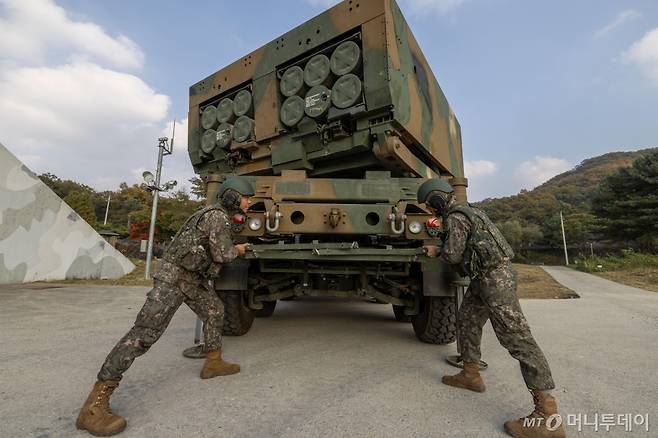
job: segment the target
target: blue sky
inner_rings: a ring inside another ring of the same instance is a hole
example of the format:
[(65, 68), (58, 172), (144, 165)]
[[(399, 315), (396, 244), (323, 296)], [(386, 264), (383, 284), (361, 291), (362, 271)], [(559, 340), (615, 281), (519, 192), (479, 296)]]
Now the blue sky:
[[(615, 150), (631, 150), (658, 145), (658, 2), (598, 0), (536, 2), (504, 0), (400, 0), (400, 4), (461, 124), (472, 200), (512, 194), (523, 188), (530, 188), (592, 156)], [(167, 131), (168, 120), (186, 118), (188, 86), (317, 14), (335, 2), (322, 0), (165, 2), (161, 1), (0, 0), (0, 71), (0, 140), (37, 172), (51, 171), (63, 177), (77, 179), (98, 188), (114, 188), (120, 181), (137, 182), (142, 170), (154, 166), (156, 137)], [(185, 180), (193, 175), (183, 149), (165, 160), (165, 177)], [(176, 142), (185, 143), (181, 134)]]

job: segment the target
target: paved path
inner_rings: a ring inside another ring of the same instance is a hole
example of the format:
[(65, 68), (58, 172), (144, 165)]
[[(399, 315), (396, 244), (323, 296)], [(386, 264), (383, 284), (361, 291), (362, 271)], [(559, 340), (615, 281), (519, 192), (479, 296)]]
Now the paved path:
[[(228, 437), (503, 437), (502, 422), (530, 412), (530, 398), (523, 385), (517, 363), (498, 345), (490, 326), (486, 326), (483, 350), (490, 367), (484, 374), (489, 390), (481, 395), (443, 386), (439, 376), (455, 370), (442, 362), (445, 355), (454, 353), (454, 346), (431, 346), (416, 341), (409, 324), (394, 322), (390, 306), (357, 301), (317, 299), (280, 303), (271, 318), (257, 320), (247, 336), (225, 339), (226, 357), (243, 365), (239, 375), (203, 381), (198, 378), (201, 362), (183, 358), (179, 352), (190, 344), (195, 318), (187, 308), (180, 309), (162, 339), (130, 369), (113, 399), (113, 407), (128, 418), (129, 425), (123, 437), (223, 436)], [(0, 287), (0, 437), (88, 437), (74, 428), (75, 417), (107, 352), (131, 324), (144, 299), (145, 287), (70, 286), (42, 289), (31, 286)], [(616, 293), (604, 280), (549, 267), (551, 273), (583, 296), (577, 300), (525, 300), (521, 302), (537, 339), (551, 363), (558, 386), (556, 392), (562, 413), (649, 413), (653, 434), (640, 432), (637, 436), (655, 436), (658, 429), (658, 373), (654, 372), (658, 359), (658, 294), (620, 288)], [(580, 435), (572, 428), (569, 436), (601, 436), (586, 425)], [(624, 436), (618, 427), (605, 436)]]

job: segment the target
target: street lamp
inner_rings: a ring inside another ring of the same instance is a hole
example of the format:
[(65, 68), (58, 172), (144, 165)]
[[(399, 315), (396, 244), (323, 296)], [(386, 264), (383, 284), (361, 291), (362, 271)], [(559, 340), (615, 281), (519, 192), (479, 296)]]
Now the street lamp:
[[(169, 181), (161, 186), (160, 183), (163, 156), (167, 155), (171, 155), (173, 150), (174, 138), (172, 133), (172, 140), (170, 145), (168, 137), (162, 137), (158, 139), (158, 146), (159, 150), (157, 167), (155, 177), (151, 172), (147, 171), (143, 172), (142, 176), (147, 186), (147, 190), (151, 191), (153, 195), (152, 210), (149, 231), (146, 262), (145, 273), (145, 278), (149, 280), (153, 254), (153, 248), (156, 218), (157, 214), (157, 206), (160, 192), (170, 190), (177, 185), (177, 181), (173, 180)], [(175, 130), (175, 121), (174, 128)]]

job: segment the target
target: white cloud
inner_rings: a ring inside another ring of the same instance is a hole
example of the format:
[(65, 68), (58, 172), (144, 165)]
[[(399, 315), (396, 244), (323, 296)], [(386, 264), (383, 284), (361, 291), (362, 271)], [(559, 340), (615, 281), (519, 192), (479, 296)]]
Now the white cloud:
[(622, 55), (623, 60), (628, 63), (636, 64), (648, 78), (658, 85), (658, 28), (654, 28), (645, 34), (641, 39), (637, 41), (626, 51)]
[(464, 164), (465, 176), (468, 178), (474, 178), (491, 175), (491, 174), (495, 173), (498, 167), (496, 163), (491, 161), (483, 160), (475, 160), (471, 161), (467, 160)]
[(170, 139), (171, 142), (172, 135), (175, 135), (174, 142), (174, 149), (187, 149), (187, 144), (188, 136), (187, 138), (188, 128), (188, 119), (187, 117), (182, 120), (176, 120), (175, 127), (175, 132), (173, 128), (174, 121), (167, 122), (166, 127), (162, 130), (161, 135)]
[(70, 53), (68, 60), (92, 59), (109, 63), (114, 66), (134, 69), (142, 67), (144, 60), (143, 53), (137, 44), (123, 34), (116, 37), (109, 36), (103, 28), (94, 23), (70, 20), (65, 10), (50, 0), (0, 0), (0, 6), (5, 12), (5, 17), (0, 19), (0, 57), (32, 63), (43, 63), (51, 51), (60, 50)]
[(572, 168), (571, 164), (566, 160), (548, 156), (536, 156), (531, 160), (522, 162), (518, 167), (516, 173), (517, 178), (524, 188), (531, 189), (545, 182), (551, 178)]
[(470, 200), (473, 201), (481, 200), (490, 194), (490, 192), (493, 180), (492, 175), (496, 174), (498, 168), (498, 164), (494, 162), (486, 160), (465, 160), (464, 165), (465, 175), (468, 179), (468, 195)]
[(410, 12), (416, 15), (426, 15), (429, 13), (436, 13), (434, 14), (444, 15), (458, 8), (465, 0), (405, 0), (404, 2), (409, 6)]
[[(98, 189), (116, 189), (120, 182), (141, 182), (141, 172), (146, 169), (154, 170), (157, 162), (157, 139), (164, 135), (171, 136), (171, 123), (167, 126), (170, 98), (158, 92), (136, 75), (119, 70), (142, 67), (144, 56), (140, 48), (126, 36), (111, 37), (97, 24), (72, 20), (63, 9), (51, 0), (0, 0), (0, 97), (0, 141), (37, 173), (52, 172), (63, 178), (76, 180)], [(173, 155), (164, 159), (162, 181), (177, 179), (184, 187), (194, 174), (186, 151), (187, 135), (187, 119), (177, 122), (175, 151)]]
[(161, 133), (170, 103), (169, 97), (156, 92), (138, 77), (110, 70), (89, 63), (78, 63), (56, 67), (20, 68), (7, 73), (0, 79), (0, 125), (1, 141), (21, 158), (36, 166), (35, 171), (51, 171), (65, 178), (77, 178), (88, 184), (102, 188), (109, 188), (127, 178), (135, 163), (154, 161), (154, 148)]
[[(175, 138), (173, 152), (171, 156), (167, 158), (165, 171), (163, 171), (163, 181), (174, 180), (178, 182), (176, 189), (184, 189), (188, 190), (192, 187), (188, 180), (194, 176), (194, 171), (187, 152), (188, 128), (188, 119), (176, 120)], [(161, 132), (161, 136), (168, 137), (171, 141), (173, 121), (169, 121)], [(141, 179), (141, 171), (139, 174)]]
[(629, 9), (621, 12), (615, 17), (615, 19), (602, 28), (595, 32), (594, 36), (597, 38), (603, 37), (619, 27), (625, 24), (637, 19), (643, 15), (641, 13), (633, 9)]

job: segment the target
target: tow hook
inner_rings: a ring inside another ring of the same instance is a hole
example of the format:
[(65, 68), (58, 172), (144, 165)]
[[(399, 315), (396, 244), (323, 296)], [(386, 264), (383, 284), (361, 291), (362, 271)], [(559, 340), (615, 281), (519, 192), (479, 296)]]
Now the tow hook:
[(393, 233), (399, 235), (404, 233), (405, 229), (405, 223), (407, 216), (399, 211), (398, 206), (393, 206), (391, 212), (388, 217), (391, 224), (391, 229)]
[[(265, 214), (265, 227), (268, 232), (272, 233), (277, 231), (280, 225), (280, 219), (282, 216), (278, 209), (275, 205), (272, 209), (272, 214), (269, 210)], [(273, 224), (271, 223), (273, 220)]]

